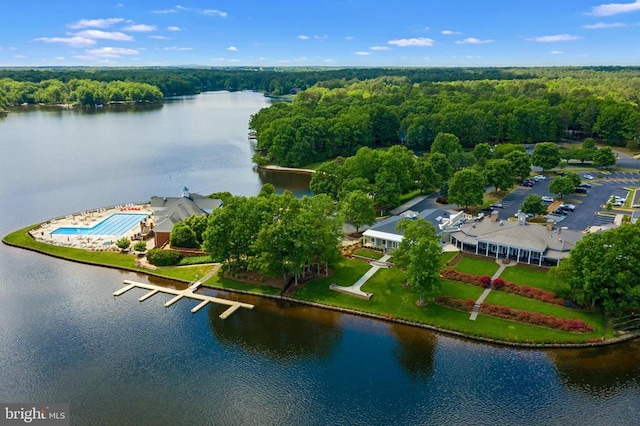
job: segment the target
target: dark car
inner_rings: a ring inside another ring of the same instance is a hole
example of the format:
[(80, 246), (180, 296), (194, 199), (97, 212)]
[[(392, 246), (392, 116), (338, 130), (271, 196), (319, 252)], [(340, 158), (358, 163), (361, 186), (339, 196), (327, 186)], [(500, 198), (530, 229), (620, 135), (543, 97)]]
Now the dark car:
[(589, 189), (592, 188), (592, 185), (588, 183), (581, 183), (581, 184), (577, 186), (580, 188), (585, 188)]
[(528, 187), (532, 187), (534, 186), (534, 182), (532, 181), (523, 181), (522, 186)]
[(580, 193), (587, 194), (587, 188), (583, 187), (576, 187), (575, 189), (575, 193)]
[(563, 209), (558, 208), (552, 212), (552, 214), (565, 216), (566, 215), (568, 214), (568, 211)]
[(503, 209), (504, 207), (502, 203), (494, 203), (489, 206), (493, 208), (498, 208)]

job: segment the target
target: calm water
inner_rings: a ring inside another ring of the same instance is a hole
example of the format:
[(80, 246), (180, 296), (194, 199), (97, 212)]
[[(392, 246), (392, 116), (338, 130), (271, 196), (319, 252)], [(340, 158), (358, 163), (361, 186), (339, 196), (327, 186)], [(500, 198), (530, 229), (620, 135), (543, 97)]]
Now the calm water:
[[(218, 424), (222, 425), (523, 424), (636, 424), (640, 411), (640, 344), (636, 342), (598, 350), (528, 351), (480, 345), (420, 330), (255, 298), (241, 297), (257, 307), (252, 311), (240, 310), (223, 322), (217, 318), (222, 308), (212, 306), (194, 315), (189, 310), (196, 302), (182, 301), (166, 309), (162, 304), (171, 297), (158, 295), (141, 304), (137, 302), (144, 290), (134, 290), (116, 299), (112, 295), (124, 279), (148, 280), (139, 275), (62, 261), (0, 245), (0, 402), (70, 402), (74, 424)], [(0, 234), (55, 216), (102, 206), (148, 199), (150, 195), (177, 195), (185, 184), (194, 192), (228, 191), (246, 195), (256, 194), (264, 180), (250, 169), (252, 151), (246, 137), (248, 115), (267, 105), (267, 99), (255, 93), (209, 93), (170, 102), (158, 108), (87, 113), (42, 110), (12, 113), (0, 121)], [(305, 185), (279, 176), (272, 182), (302, 192)]]

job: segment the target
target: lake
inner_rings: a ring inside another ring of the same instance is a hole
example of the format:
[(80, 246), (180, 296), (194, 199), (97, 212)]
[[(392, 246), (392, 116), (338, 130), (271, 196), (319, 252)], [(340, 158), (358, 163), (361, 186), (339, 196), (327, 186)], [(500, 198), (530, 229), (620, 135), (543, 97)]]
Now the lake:
[[(157, 295), (142, 304), (138, 300), (145, 290), (133, 290), (118, 298), (112, 296), (125, 278), (177, 287), (181, 285), (128, 272), (78, 264), (0, 245), (0, 402), (70, 403), (72, 424), (156, 425), (161, 424), (273, 425), (484, 424), (636, 424), (640, 411), (640, 341), (602, 348), (578, 350), (520, 350), (475, 343), (413, 328), (270, 300), (209, 290), (205, 293), (255, 303), (254, 310), (239, 310), (226, 320), (217, 318), (224, 308), (212, 305), (192, 315), (193, 301), (183, 300), (166, 309), (162, 304), (172, 296)], [(225, 190), (240, 195), (255, 195), (266, 180), (302, 195), (308, 182), (291, 175), (259, 175), (252, 170), (252, 148), (246, 136), (249, 116), (270, 103), (266, 97), (252, 92), (217, 92), (170, 100), (161, 106), (86, 111), (33, 108), (16, 109), (0, 120), (0, 233), (4, 235), (23, 226), (78, 211), (150, 199), (150, 195), (179, 196), (183, 186), (202, 194)]]

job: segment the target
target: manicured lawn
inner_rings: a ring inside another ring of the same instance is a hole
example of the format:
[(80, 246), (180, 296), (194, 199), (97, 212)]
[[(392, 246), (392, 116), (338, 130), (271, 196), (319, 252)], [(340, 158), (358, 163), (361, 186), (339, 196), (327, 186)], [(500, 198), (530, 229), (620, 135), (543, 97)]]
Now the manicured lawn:
[(468, 257), (464, 256), (454, 267), (454, 271), (461, 272), (476, 275), (481, 275), (492, 276), (498, 270), (499, 266), (495, 261), (491, 260), (480, 259)]
[(453, 260), (458, 254), (460, 252), (456, 251), (454, 252), (443, 252), (441, 256), (441, 265), (444, 266), (449, 262)]
[(431, 325), (446, 329), (458, 331), (471, 335), (489, 337), (507, 341), (534, 342), (582, 342), (592, 338), (601, 337), (602, 333), (596, 332), (586, 335), (558, 331), (481, 315), (476, 321), (469, 321), (469, 312), (460, 312), (434, 304), (431, 300), (434, 296), (441, 294), (463, 299), (470, 298), (475, 300), (484, 289), (464, 284), (444, 280), (439, 290), (430, 295), (428, 306), (420, 308), (415, 305), (418, 296), (409, 289), (403, 288), (404, 274), (399, 268), (381, 269), (362, 287), (362, 291), (373, 292), (373, 298), (367, 300), (330, 290), (329, 286), (332, 282), (341, 283), (340, 277), (350, 276), (345, 285), (351, 285), (367, 268), (361, 269), (360, 273), (354, 274), (346, 270), (351, 266), (360, 267), (356, 261), (344, 260), (337, 265), (336, 278), (320, 279), (309, 283), (295, 293), (294, 297), (298, 299), (388, 316)]
[(358, 249), (354, 251), (354, 255), (378, 260), (385, 255), (382, 252), (374, 250), (367, 249), (361, 248), (363, 249)]
[(251, 284), (235, 281), (221, 277), (216, 274), (204, 283), (206, 286), (219, 288), (245, 291), (263, 294), (276, 295), (280, 294), (281, 289), (267, 285)]
[(503, 280), (513, 282), (521, 285), (525, 285), (549, 291), (554, 291), (553, 285), (549, 282), (548, 273), (547, 271), (542, 271), (525, 267), (517, 266), (511, 266), (504, 269), (500, 276)]

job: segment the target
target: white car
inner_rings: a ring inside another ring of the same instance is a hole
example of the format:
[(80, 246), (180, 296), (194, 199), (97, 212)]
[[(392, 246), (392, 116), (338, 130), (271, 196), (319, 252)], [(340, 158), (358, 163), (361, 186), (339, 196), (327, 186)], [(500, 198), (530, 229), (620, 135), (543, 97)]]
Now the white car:
[(555, 200), (551, 197), (547, 196), (542, 196), (541, 198), (543, 202), (552, 202)]
[(587, 174), (586, 174), (582, 176), (584, 177), (583, 178), (588, 180), (592, 180), (595, 179), (593, 175)]
[(546, 176), (542, 175), (538, 175), (534, 177), (534, 179), (539, 180), (546, 180)]

